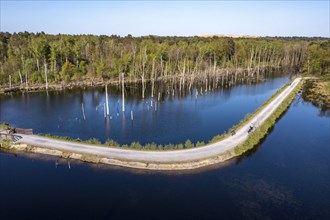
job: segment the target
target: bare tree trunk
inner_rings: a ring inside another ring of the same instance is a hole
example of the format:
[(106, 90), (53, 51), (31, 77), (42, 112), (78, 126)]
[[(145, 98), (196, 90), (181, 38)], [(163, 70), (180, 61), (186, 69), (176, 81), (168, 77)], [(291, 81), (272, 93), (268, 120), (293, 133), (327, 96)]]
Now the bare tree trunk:
[(259, 77), (260, 66), (261, 56), (261, 52), (260, 50), (258, 60), (257, 73), (257, 81)]
[(163, 61), (162, 54), (160, 57), (161, 59), (160, 63), (161, 67), (160, 72), (161, 70), (161, 77), (163, 77), (164, 72)]
[(145, 93), (144, 95), (145, 92), (145, 88), (144, 79), (144, 74), (143, 72), (142, 79), (142, 99), (146, 98), (145, 97)]
[(190, 78), (189, 87), (189, 91), (191, 94), (192, 83), (193, 85), (194, 79), (194, 75), (192, 74)]
[(168, 68), (167, 62), (165, 65), (164, 76), (167, 76), (167, 72)]
[(37, 67), (39, 73), (40, 71), (39, 59), (35, 60), (37, 61)]
[(266, 47), (265, 46), (265, 50), (263, 51), (265, 51), (263, 55), (263, 59), (262, 64), (263, 62), (262, 67), (263, 71), (265, 68), (265, 67), (268, 54), (268, 51)]
[(47, 64), (45, 60), (44, 62), (44, 66), (45, 78), (46, 83), (45, 81), (46, 85), (44, 86), (46, 86), (46, 90), (48, 90), (48, 76), (47, 72), (48, 72), (47, 68)]
[(255, 49), (255, 50), (253, 62), (253, 66), (252, 71), (253, 69), (252, 76), (253, 76), (256, 71), (255, 68), (257, 57), (257, 56), (259, 52), (258, 53), (258, 48)]
[(11, 75), (9, 75), (9, 88), (13, 87), (12, 86), (11, 79)]
[(105, 103), (106, 107), (105, 105), (106, 110), (106, 114), (108, 117), (109, 113), (109, 103), (108, 98), (107, 85), (105, 85), (106, 100), (106, 105)]
[(181, 94), (182, 80), (181, 76), (180, 78), (179, 83), (179, 93)]
[(145, 93), (144, 95), (145, 91), (145, 86), (144, 79), (145, 69), (145, 65), (147, 61), (146, 47), (145, 46), (144, 53), (144, 54), (142, 62), (142, 99), (146, 98), (145, 97)]
[(154, 80), (155, 66), (155, 58), (153, 58), (152, 68), (151, 77), (151, 96), (153, 99), (154, 95)]
[(252, 66), (252, 63), (254, 55), (254, 50), (252, 47), (251, 53), (250, 60), (248, 64), (248, 76), (250, 76), (250, 70)]
[(133, 54), (132, 69), (133, 75), (135, 80), (136, 80), (135, 67), (136, 52), (135, 46), (133, 49)]
[(19, 74), (21, 85), (23, 84), (23, 81), (20, 69), (19, 70)]
[[(23, 74), (24, 72), (24, 57), (25, 56), (21, 55), (22, 69)], [(23, 81), (20, 69), (19, 68), (19, 73), (21, 84), (22, 86), (23, 82)]]
[(125, 103), (124, 88), (124, 72), (122, 72), (122, 80), (121, 78), (122, 82), (122, 110), (124, 113), (125, 109)]
[(53, 68), (53, 72), (56, 73), (57, 67), (56, 69), (57, 63), (56, 59), (55, 59), (54, 63), (53, 66), (54, 64)]
[(183, 89), (184, 91), (185, 83), (185, 79), (186, 65), (186, 59), (184, 59), (184, 63), (182, 75), (183, 85)]
[(310, 74), (310, 68), (309, 59), (308, 57), (307, 64), (307, 73)]
[(208, 90), (208, 79), (206, 75), (206, 81), (205, 92), (209, 91)]
[(28, 79), (27, 72), (25, 72), (25, 77), (26, 89), (28, 89)]
[(214, 60), (213, 71), (213, 75), (216, 75), (216, 71), (217, 63), (215, 59)]
[(237, 57), (235, 57), (235, 76), (234, 83), (236, 84), (237, 79), (238, 69)]

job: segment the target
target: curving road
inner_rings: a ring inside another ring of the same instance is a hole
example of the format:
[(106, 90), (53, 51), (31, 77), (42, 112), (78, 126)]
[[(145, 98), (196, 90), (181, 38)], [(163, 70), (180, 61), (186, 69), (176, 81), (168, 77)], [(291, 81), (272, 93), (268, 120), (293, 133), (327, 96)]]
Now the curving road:
[(93, 146), (85, 144), (63, 141), (39, 136), (33, 135), (28, 135), (18, 134), (23, 137), (18, 142), (49, 148), (71, 152), (91, 154), (119, 160), (132, 161), (137, 161), (163, 163), (176, 163), (200, 160), (220, 155), (227, 151), (232, 149), (247, 139), (249, 126), (253, 124), (257, 127), (271, 115), (280, 104), (292, 91), (298, 84), (302, 78), (297, 78), (279, 95), (260, 112), (245, 125), (235, 132), (236, 134), (218, 142), (202, 147), (190, 149), (173, 151), (144, 151), (123, 149), (109, 148), (102, 146)]

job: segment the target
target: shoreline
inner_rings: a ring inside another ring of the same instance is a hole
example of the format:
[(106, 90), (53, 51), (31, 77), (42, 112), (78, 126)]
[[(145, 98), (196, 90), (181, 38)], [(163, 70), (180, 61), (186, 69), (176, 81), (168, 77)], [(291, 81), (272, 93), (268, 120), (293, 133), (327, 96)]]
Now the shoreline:
[(328, 75), (326, 79), (326, 77), (321, 77), (317, 78), (313, 77), (307, 78), (305, 83), (304, 88), (303, 96), (304, 100), (311, 102), (314, 105), (322, 109), (326, 110), (330, 109), (330, 75)]
[(20, 152), (39, 154), (47, 155), (52, 156), (56, 156), (65, 159), (72, 159), (79, 160), (83, 162), (98, 164), (104, 164), (116, 166), (136, 169), (155, 170), (161, 171), (180, 170), (189, 170), (201, 168), (207, 166), (213, 165), (219, 163), (224, 162), (237, 156), (234, 151), (227, 152), (224, 154), (215, 156), (211, 158), (207, 158), (202, 160), (196, 161), (190, 161), (179, 163), (157, 163), (138, 161), (128, 161), (92, 155), (70, 152), (63, 151), (42, 147), (29, 145), (24, 143), (19, 143), (17, 144), (13, 144), (8, 148), (4, 148), (4, 149), (15, 152), (19, 151)]
[[(273, 111), (256, 129), (257, 130), (253, 132), (242, 142), (229, 149), (225, 150), (221, 153), (197, 160), (183, 160), (179, 162), (175, 161), (169, 162), (154, 161), (132, 160), (119, 159), (112, 156), (110, 157), (103, 156), (99, 154), (93, 154), (63, 151), (58, 149), (50, 149), (46, 146), (42, 147), (21, 143), (15, 143), (8, 147), (9, 150), (20, 151), (58, 156), (63, 158), (76, 159), (87, 162), (94, 163), (101, 163), (124, 167), (154, 170), (180, 170), (195, 169), (226, 161), (243, 154), (254, 147), (267, 134), (269, 129), (276, 123), (276, 121), (289, 106), (299, 90), (301, 86), (301, 82), (298, 82), (295, 86)], [(231, 138), (226, 137), (224, 140), (220, 140), (216, 143), (204, 146), (199, 148), (206, 148)], [(284, 91), (273, 98), (275, 99), (284, 94)], [(183, 151), (193, 150), (197, 148), (190, 149), (182, 150)], [(251, 122), (258, 114), (249, 120)], [(264, 107), (269, 107), (270, 103)], [(145, 153), (149, 151), (141, 151)], [(179, 151), (171, 151), (174, 152), (181, 152)], [(157, 152), (161, 154), (164, 152)]]
[[(55, 91), (59, 91), (67, 89), (72, 89), (85, 87), (92, 88), (107, 85), (119, 85), (121, 81), (118, 77), (107, 79), (103, 79), (99, 77), (88, 77), (83, 79), (77, 80), (72, 80), (68, 82), (63, 81), (59, 82), (49, 82), (47, 91), (45, 83), (33, 83), (29, 82), (27, 87), (24, 81), (22, 84), (18, 83), (14, 84), (10, 87), (6, 85), (0, 85), (0, 95), (2, 95), (19, 92), (32, 92)], [(236, 69), (232, 68), (227, 68), (219, 69), (219, 73), (215, 74), (210, 73), (207, 77), (220, 77), (225, 76), (227, 77), (233, 74), (243, 75), (242, 79), (262, 80), (257, 77), (249, 76), (245, 76), (244, 74), (248, 69), (240, 67)], [(182, 75), (178, 74), (172, 75), (159, 77), (155, 79), (149, 79), (144, 79), (144, 83), (150, 83), (154, 80), (154, 82), (169, 82), (173, 81), (177, 83), (182, 79)], [(198, 83), (203, 81), (206, 76), (202, 74), (200, 75), (190, 75), (188, 74), (183, 76), (186, 81), (190, 80), (194, 83)], [(286, 70), (287, 69), (292, 69), (292, 67), (282, 66), (283, 67), (273, 66), (266, 66), (260, 69), (260, 71), (268, 71), (272, 72), (276, 69)], [(129, 77), (125, 79), (125, 83), (130, 84), (138, 84), (142, 82), (142, 79), (138, 78), (134, 79)], [(253, 73), (257, 71), (255, 67), (250, 70)]]

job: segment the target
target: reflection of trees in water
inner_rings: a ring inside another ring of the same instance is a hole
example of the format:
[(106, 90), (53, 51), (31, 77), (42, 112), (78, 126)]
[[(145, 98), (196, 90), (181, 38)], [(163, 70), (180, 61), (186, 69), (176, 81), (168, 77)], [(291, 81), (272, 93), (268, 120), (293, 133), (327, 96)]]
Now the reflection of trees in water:
[(258, 144), (251, 149), (247, 151), (241, 155), (237, 157), (236, 158), (236, 164), (239, 164), (243, 159), (252, 157), (261, 147), (262, 145), (265, 141), (269, 134), (270, 135), (274, 130), (274, 126), (286, 113), (289, 110), (290, 106), (284, 111), (282, 113), (279, 117), (274, 123), (274, 125), (269, 128), (266, 135), (260, 140)]
[[(315, 107), (320, 108), (320, 114), (319, 114), (321, 117), (325, 116), (329, 116), (330, 104), (321, 92), (319, 91), (320, 89), (317, 84), (318, 80), (307, 80), (304, 82), (304, 86), (302, 92), (302, 96), (304, 100), (304, 101), (312, 103)], [(315, 92), (316, 90), (320, 92)]]
[[(262, 71), (257, 75), (249, 75), (245, 72), (239, 73), (226, 73), (218, 75), (208, 75), (202, 74), (198, 77), (185, 76), (185, 83), (183, 84), (179, 76), (164, 78), (154, 81), (145, 81), (143, 88), (140, 83), (131, 83), (129, 82), (125, 83), (125, 91), (128, 95), (127, 99), (138, 99), (138, 100), (153, 96), (153, 98), (162, 101), (168, 96), (170, 101), (175, 97), (180, 99), (188, 95), (197, 97), (211, 91), (218, 91), (222, 90), (230, 95), (230, 88), (236, 85), (251, 85), (263, 82), (268, 78), (274, 78), (282, 76), (288, 76), (289, 69), (269, 69)], [(109, 93), (118, 98), (120, 98), (121, 92), (121, 85), (109, 85)]]
[(322, 108), (321, 108), (319, 112), (319, 116), (324, 117), (330, 117), (330, 109), (326, 108), (328, 107), (324, 107)]
[(300, 93), (299, 98), (299, 102), (306, 102), (311, 103), (311, 104), (319, 109), (319, 114), (317, 114), (321, 117), (330, 117), (330, 110), (329, 106), (330, 104), (325, 104), (322, 106), (321, 107), (316, 104), (307, 98), (308, 92), (306, 92), (311, 86), (312, 83), (310, 81), (306, 81), (305, 84), (304, 88), (302, 93)]
[[(151, 82), (147, 82), (146, 87), (146, 97), (143, 101), (141, 98), (141, 83), (125, 83), (125, 88), (126, 120), (122, 117), (121, 104), (121, 97), (122, 91), (121, 84), (117, 85), (112, 84), (108, 86), (108, 90), (111, 95), (109, 99), (111, 104), (110, 108), (113, 119), (104, 117), (105, 87), (84, 87), (59, 91), (49, 91), (49, 96), (51, 108), (49, 112), (50, 118), (56, 118), (56, 125), (53, 130), (62, 134), (69, 135), (80, 135), (89, 137), (93, 135), (99, 138), (103, 141), (109, 138), (119, 138), (113, 134), (120, 136), (122, 130), (137, 132), (141, 128), (147, 127), (149, 132), (153, 132), (151, 128), (155, 128), (158, 120), (163, 119), (165, 113), (167, 119), (169, 118), (176, 122), (180, 120), (185, 121), (189, 121), (184, 123), (186, 127), (199, 126), (193, 123), (199, 120), (199, 113), (211, 106), (231, 98), (232, 97), (233, 87), (223, 86), (219, 83), (218, 87), (212, 90), (212, 84), (210, 89), (205, 96), (206, 82), (195, 80), (189, 93), (189, 80), (186, 80), (184, 86), (182, 82), (180, 93), (180, 87), (179, 80), (166, 80), (164, 81), (155, 81), (154, 94), (153, 100), (151, 97)], [(279, 71), (264, 73), (264, 79), (285, 75)], [(245, 82), (256, 83), (261, 81), (255, 81), (252, 78), (245, 81), (237, 81), (237, 85), (246, 84)], [(29, 96), (33, 97), (33, 94), (23, 94), (26, 103)], [(132, 121), (130, 115), (131, 110), (133, 110), (134, 118), (134, 124)], [(224, 79), (224, 85), (232, 79), (228, 75), (228, 79)], [(254, 86), (243, 86), (242, 88), (250, 88), (251, 91)], [(195, 97), (196, 89), (198, 92), (198, 101)], [(209, 79), (208, 86), (213, 83), (212, 79)], [(167, 116), (169, 111), (173, 112), (172, 116)], [(117, 107), (120, 117), (116, 117)], [(221, 97), (215, 92), (221, 91)], [(196, 109), (184, 107), (190, 105)], [(173, 87), (175, 96), (174, 97), (171, 90)], [(178, 127), (178, 131), (186, 128)], [(240, 94), (246, 90), (239, 90)], [(161, 102), (166, 100), (166, 104)], [(100, 129), (99, 133), (96, 129)], [(158, 103), (158, 96), (160, 100)]]
[(292, 104), (295, 108), (297, 106), (304, 101), (302, 97), (302, 96), (301, 92), (299, 92), (293, 101)]
[(92, 103), (95, 108), (98, 107), (98, 106), (100, 102), (100, 98), (98, 90), (94, 90), (92, 93)]
[(236, 162), (234, 163), (239, 164), (242, 160), (243, 162), (243, 159), (252, 157), (261, 147), (262, 145), (265, 141), (267, 137), (267, 135), (271, 134), (273, 132), (274, 128), (273, 125), (268, 131), (266, 136), (265, 136), (260, 140), (259, 144), (258, 144), (251, 149), (247, 151), (241, 155), (236, 157)]

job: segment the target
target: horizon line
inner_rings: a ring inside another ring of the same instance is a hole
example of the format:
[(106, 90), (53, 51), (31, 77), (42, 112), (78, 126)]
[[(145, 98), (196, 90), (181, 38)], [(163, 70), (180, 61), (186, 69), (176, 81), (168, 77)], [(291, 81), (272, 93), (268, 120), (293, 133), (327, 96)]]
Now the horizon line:
[(31, 31), (16, 31), (12, 32), (8, 31), (4, 31), (0, 30), (0, 33), (18, 34), (28, 32), (26, 33), (38, 35), (39, 34), (54, 35), (54, 36), (58, 35), (62, 35), (83, 36), (89, 36), (87, 35), (96, 36), (109, 36), (107, 37), (116, 36), (122, 38), (131, 37), (135, 38), (148, 37), (185, 37), (189, 38), (190, 37), (211, 38), (268, 38), (266, 37), (275, 38), (321, 38), (330, 39), (330, 36), (315, 36), (289, 35), (272, 35), (261, 35), (239, 34), (212, 34), (190, 35), (159, 35), (155, 34), (141, 35), (135, 35), (129, 34), (125, 35), (115, 34), (106, 34), (84, 33), (75, 33), (77, 34), (69, 33), (47, 33), (43, 31), (35, 31), (37, 32)]

